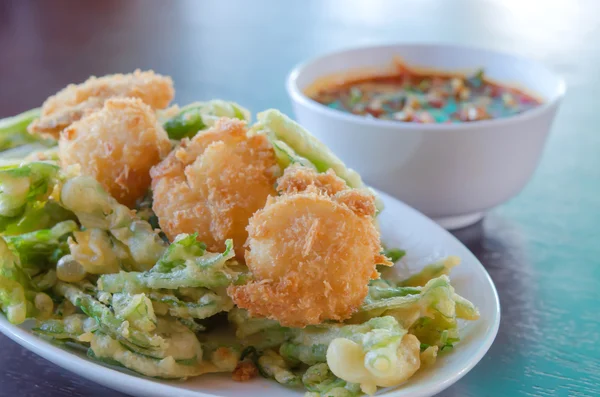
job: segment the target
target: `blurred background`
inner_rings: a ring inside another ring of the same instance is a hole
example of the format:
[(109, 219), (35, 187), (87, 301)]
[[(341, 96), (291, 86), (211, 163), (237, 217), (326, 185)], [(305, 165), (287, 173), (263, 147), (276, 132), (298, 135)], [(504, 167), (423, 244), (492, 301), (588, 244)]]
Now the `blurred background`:
[[(600, 0), (419, 0), (409, 1), (377, 0), (249, 1), (137, 0), (69, 1), (0, 0), (0, 118), (40, 106), (45, 98), (72, 82), (78, 83), (93, 75), (149, 69), (174, 77), (177, 103), (218, 98), (236, 101), (254, 112), (273, 107), (292, 113), (283, 82), (287, 74), (296, 63), (333, 50), (377, 43), (414, 42), (458, 43), (512, 52), (537, 59), (564, 76), (569, 87), (539, 168), (530, 184), (518, 197), (490, 213), (482, 223), (457, 233), (487, 267), (499, 290), (502, 306), (502, 325), (496, 342), (481, 364), (442, 396), (591, 396), (600, 394), (600, 336), (596, 305), (600, 300), (598, 256), (600, 213), (599, 109), (600, 73)], [(58, 369), (0, 336), (3, 353), (0, 363), (0, 395), (37, 395), (40, 389), (53, 396), (102, 396), (112, 392)]]
[[(3, 61), (0, 67), (0, 116), (5, 116), (38, 106), (48, 96), (68, 84), (85, 80), (88, 76), (150, 68), (173, 77), (176, 83), (177, 101), (181, 103), (218, 97), (237, 101), (255, 111), (270, 107), (279, 107), (286, 112), (290, 110), (283, 86), (284, 78), (293, 65), (310, 57), (336, 49), (379, 43), (410, 41), (467, 44), (523, 54), (541, 61), (560, 72), (567, 78), (571, 95), (584, 88), (584, 77), (597, 71), (592, 60), (600, 58), (600, 47), (591, 43), (593, 37), (598, 35), (600, 3), (594, 0), (547, 0), (445, 1), (427, 0), (397, 1), (374, 0), (368, 1), (346, 0), (284, 1), (269, 0), (193, 1), (128, 0), (78, 1), (67, 0), (37, 1), (30, 0), (0, 1), (0, 49)], [(563, 108), (564, 112), (577, 111), (567, 102)]]

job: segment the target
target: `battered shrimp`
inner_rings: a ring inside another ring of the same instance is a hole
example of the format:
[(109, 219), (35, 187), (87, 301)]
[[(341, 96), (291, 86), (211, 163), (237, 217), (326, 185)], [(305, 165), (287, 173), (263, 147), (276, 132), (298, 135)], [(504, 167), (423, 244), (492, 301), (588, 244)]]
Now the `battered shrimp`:
[(247, 238), (246, 226), (250, 217), (254, 212), (263, 207), (268, 196), (276, 194), (274, 186), (280, 172), (272, 146), (263, 135), (248, 137), (246, 123), (236, 119), (221, 118), (211, 129), (199, 133), (191, 140), (183, 139), (179, 148), (175, 150), (161, 163), (152, 169), (153, 209), (158, 217), (161, 228), (171, 240), (180, 233), (198, 233), (198, 239), (206, 244), (209, 250), (220, 251), (224, 249), (224, 240), (233, 239), (236, 256), (243, 258), (243, 245)]
[(92, 77), (78, 85), (71, 84), (46, 100), (43, 105), (41, 117), (28, 126), (28, 131), (33, 134), (38, 134), (46, 138), (58, 139), (60, 132), (74, 122), (88, 114), (101, 108), (108, 98), (119, 97), (132, 97), (140, 99), (154, 109), (161, 109), (166, 108), (174, 96), (173, 82), (171, 78), (157, 74), (152, 71), (143, 71), (137, 70), (133, 73), (108, 75), (100, 78)]
[(117, 98), (107, 100), (101, 110), (93, 113), (72, 124), (62, 132), (59, 141), (59, 159), (62, 167), (79, 164), (83, 174), (93, 176), (119, 202), (130, 207), (148, 191), (151, 181), (150, 168), (161, 161), (170, 152), (171, 144), (166, 133), (158, 122), (153, 110), (139, 99), (131, 98)]
[(284, 195), (269, 198), (264, 208), (255, 213), (250, 220), (248, 227), (249, 236), (247, 244), (246, 262), (253, 275), (253, 281), (241, 286), (230, 286), (227, 291), (238, 306), (246, 309), (253, 315), (277, 320), (284, 326), (303, 327), (310, 324), (318, 324), (326, 320), (345, 320), (362, 304), (367, 294), (369, 280), (379, 277), (375, 264), (392, 265), (381, 253), (380, 236), (374, 224), (375, 198), (369, 191), (360, 189), (349, 189), (343, 180), (337, 177), (332, 171), (321, 175), (308, 168), (292, 166), (286, 170), (278, 182), (278, 189)]

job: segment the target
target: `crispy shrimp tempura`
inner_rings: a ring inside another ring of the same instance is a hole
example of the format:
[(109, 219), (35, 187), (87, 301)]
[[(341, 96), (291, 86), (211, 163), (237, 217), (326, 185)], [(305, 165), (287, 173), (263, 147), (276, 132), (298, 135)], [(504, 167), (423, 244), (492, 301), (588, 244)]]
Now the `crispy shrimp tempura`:
[(251, 215), (264, 206), (268, 196), (276, 194), (274, 186), (277, 176), (280, 172), (272, 146), (264, 136), (246, 136), (247, 128), (245, 122), (235, 119), (222, 118), (212, 128), (200, 132), (191, 140), (183, 139), (179, 148), (175, 150), (161, 163), (152, 169), (153, 209), (158, 217), (161, 228), (171, 240), (181, 233), (198, 233), (198, 240), (203, 241), (211, 251), (224, 250), (226, 239), (233, 239), (236, 256), (243, 258), (243, 245), (247, 238), (246, 226)]
[(292, 166), (286, 169), (283, 176), (278, 180), (279, 197), (269, 197), (264, 208), (255, 213), (250, 220), (248, 227), (249, 236), (247, 244), (246, 261), (254, 280), (244, 285), (228, 287), (228, 293), (239, 307), (247, 309), (251, 315), (273, 319), (285, 326), (303, 327), (312, 324), (319, 324), (326, 320), (344, 320), (357, 310), (367, 296), (369, 280), (379, 278), (376, 264), (391, 265), (388, 259), (381, 255), (380, 237), (374, 223), (375, 207), (375, 197), (369, 191), (361, 189), (351, 189), (331, 170), (321, 175), (308, 168)]
[(171, 77), (156, 74), (152, 71), (143, 71), (137, 70), (133, 73), (108, 75), (100, 78), (92, 77), (79, 85), (71, 84), (46, 100), (43, 105), (41, 117), (29, 125), (28, 131), (33, 134), (38, 134), (46, 138), (58, 139), (60, 132), (72, 123), (93, 112), (99, 110), (107, 99), (117, 97), (132, 97), (140, 99), (154, 109), (161, 109), (166, 108), (175, 95)]
[(59, 141), (59, 158), (62, 168), (79, 163), (82, 174), (93, 176), (111, 195), (121, 203), (132, 207), (138, 199), (148, 191), (151, 182), (150, 169), (169, 153), (171, 144), (166, 133), (157, 120), (154, 111), (139, 99), (129, 98), (108, 99), (101, 110), (91, 114), (72, 124), (62, 132)]

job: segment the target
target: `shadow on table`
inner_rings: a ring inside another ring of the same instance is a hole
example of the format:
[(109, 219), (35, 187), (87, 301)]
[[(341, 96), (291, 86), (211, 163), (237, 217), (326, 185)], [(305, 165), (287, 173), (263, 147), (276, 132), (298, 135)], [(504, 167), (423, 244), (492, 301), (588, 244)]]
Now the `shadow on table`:
[(540, 320), (535, 310), (537, 287), (533, 266), (527, 255), (527, 244), (518, 225), (497, 215), (492, 214), (476, 224), (451, 233), (467, 246), (485, 267), (495, 284), (500, 298), (501, 310), (501, 322), (497, 338), (488, 353), (477, 367), (468, 376), (470, 382), (460, 382), (446, 391), (440, 396), (477, 396), (486, 394), (486, 389), (492, 381), (498, 382), (499, 368), (510, 365), (514, 370), (519, 364), (519, 356), (529, 349), (527, 339), (522, 337), (522, 333), (529, 333), (537, 327)]

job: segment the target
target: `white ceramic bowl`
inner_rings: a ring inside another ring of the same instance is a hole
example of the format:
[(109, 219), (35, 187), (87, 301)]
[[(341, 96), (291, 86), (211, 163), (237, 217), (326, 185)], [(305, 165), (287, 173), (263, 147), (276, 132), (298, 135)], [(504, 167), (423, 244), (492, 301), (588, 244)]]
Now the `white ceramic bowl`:
[[(295, 68), (288, 77), (287, 88), (297, 120), (313, 134), (327, 145), (351, 167), (357, 170), (368, 184), (391, 194), (436, 220), (443, 226), (451, 229), (465, 226), (480, 219), (485, 211), (516, 195), (526, 184), (537, 166), (554, 117), (566, 89), (563, 79), (540, 64), (531, 60), (488, 50), (459, 46), (420, 44), (400, 44), (354, 49), (330, 54), (314, 59)], [(459, 124), (420, 124), (371, 119), (331, 109), (307, 97), (303, 91), (318, 78), (354, 69), (389, 70), (394, 58), (399, 56), (410, 66), (428, 67), (441, 70), (467, 72), (483, 67), (486, 75), (494, 81), (524, 88), (545, 101), (541, 106), (512, 117)]]

